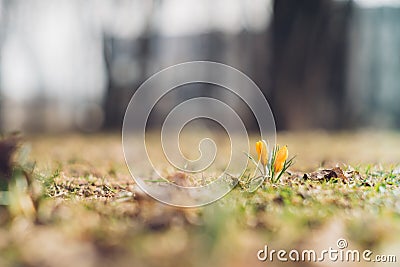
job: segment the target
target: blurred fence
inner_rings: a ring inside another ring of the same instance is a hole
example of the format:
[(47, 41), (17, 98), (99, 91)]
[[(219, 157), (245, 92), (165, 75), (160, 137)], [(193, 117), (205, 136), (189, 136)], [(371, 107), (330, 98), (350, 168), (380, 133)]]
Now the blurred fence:
[[(307, 129), (314, 128), (337, 129), (371, 126), (400, 127), (400, 107), (397, 103), (400, 98), (400, 36), (396, 26), (400, 21), (400, 1), (379, 1), (379, 5), (370, 0), (347, 1), (321, 0), (261, 0), (253, 1), (235, 0), (201, 1), (189, 0), (185, 1), (171, 0), (148, 1), (130, 0), (98, 1), (60, 0), (12, 1), (2, 0), (0, 14), (0, 126), (3, 131), (19, 130), (46, 131), (119, 129), (127, 103), (137, 87), (149, 76), (165, 67), (186, 61), (199, 60), (212, 60), (233, 66), (247, 74), (258, 84), (273, 107), (279, 129)], [(178, 94), (170, 101), (179, 103), (184, 96)]]

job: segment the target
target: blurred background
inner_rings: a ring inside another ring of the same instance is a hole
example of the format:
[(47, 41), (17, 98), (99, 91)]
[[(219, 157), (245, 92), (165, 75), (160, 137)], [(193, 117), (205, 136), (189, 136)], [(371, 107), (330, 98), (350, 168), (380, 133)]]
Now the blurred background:
[[(395, 129), (400, 127), (400, 34), (398, 27), (400, 20), (400, 0), (300, 0), (296, 1), (286, 0), (187, 0), (183, 1), (173, 0), (92, 0), (88, 1), (70, 0), (0, 0), (0, 128), (2, 132), (18, 130), (30, 132), (58, 132), (76, 130), (87, 132), (107, 130), (120, 130), (124, 113), (130, 98), (141, 83), (157, 71), (178, 63), (195, 60), (210, 60), (230, 65), (246, 73), (262, 90), (272, 107), (279, 130), (301, 130), (318, 129), (335, 130), (365, 128)], [(178, 93), (173, 101), (181, 102)]]

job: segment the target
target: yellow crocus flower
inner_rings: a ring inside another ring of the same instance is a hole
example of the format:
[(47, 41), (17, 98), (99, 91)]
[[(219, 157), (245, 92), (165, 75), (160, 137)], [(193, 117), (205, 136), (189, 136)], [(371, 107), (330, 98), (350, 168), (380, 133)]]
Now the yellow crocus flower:
[(278, 151), (275, 158), (274, 167), (275, 173), (281, 172), (283, 168), (286, 160), (287, 160), (288, 156), (288, 149), (286, 145), (282, 147), (278, 150)]
[(260, 161), (263, 166), (266, 166), (268, 162), (268, 150), (266, 142), (263, 140), (259, 140), (261, 141), (256, 142), (256, 150), (258, 157), (258, 161)]

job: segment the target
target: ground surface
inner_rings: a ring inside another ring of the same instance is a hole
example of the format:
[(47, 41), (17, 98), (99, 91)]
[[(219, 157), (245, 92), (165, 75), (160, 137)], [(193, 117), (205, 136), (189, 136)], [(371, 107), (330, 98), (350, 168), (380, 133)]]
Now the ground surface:
[[(30, 158), (36, 162), (35, 178), (38, 182), (30, 186), (29, 193), (35, 203), (33, 208), (10, 209), (6, 206), (0, 206), (0, 266), (275, 266), (297, 264), (301, 263), (261, 262), (257, 260), (257, 251), (268, 245), (269, 249), (303, 250), (314, 249), (318, 252), (329, 247), (337, 248), (337, 239), (344, 238), (348, 243), (348, 249), (373, 250), (373, 256), (380, 254), (397, 255), (397, 263), (354, 263), (336, 262), (337, 266), (397, 266), (400, 259), (400, 171), (397, 165), (400, 160), (400, 134), (367, 132), (330, 134), (325, 132), (307, 133), (278, 133), (278, 142), (289, 146), (290, 154), (297, 154), (296, 163), (279, 184), (267, 183), (253, 193), (247, 193), (239, 186), (218, 202), (201, 208), (193, 209), (173, 208), (157, 202), (143, 194), (132, 180), (124, 162), (119, 134), (87, 135), (27, 136), (26, 141), (31, 147)], [(301, 266), (332, 266), (330, 260), (319, 263), (304, 262)], [(22, 199), (19, 206), (28, 207)]]

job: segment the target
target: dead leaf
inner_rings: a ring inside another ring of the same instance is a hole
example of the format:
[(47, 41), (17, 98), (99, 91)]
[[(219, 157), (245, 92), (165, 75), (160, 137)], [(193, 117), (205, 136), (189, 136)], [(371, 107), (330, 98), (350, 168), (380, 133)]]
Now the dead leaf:
[(190, 184), (190, 183), (186, 174), (187, 173), (181, 172), (175, 172), (167, 177), (167, 180), (178, 185), (183, 186), (189, 186)]
[(349, 178), (345, 176), (343, 170), (339, 167), (334, 167), (336, 168), (329, 169), (325, 169), (319, 170), (315, 172), (310, 173), (306, 173), (303, 175), (303, 179), (306, 180), (308, 179), (313, 180), (321, 181), (323, 180), (328, 181), (332, 179), (333, 178), (337, 178), (342, 181), (346, 183), (350, 182), (349, 181)]
[(333, 178), (338, 178), (344, 182), (349, 182), (349, 179), (344, 175), (343, 171), (340, 167), (336, 167), (330, 170), (324, 170), (328, 172), (325, 176), (325, 179), (328, 180), (332, 179)]

